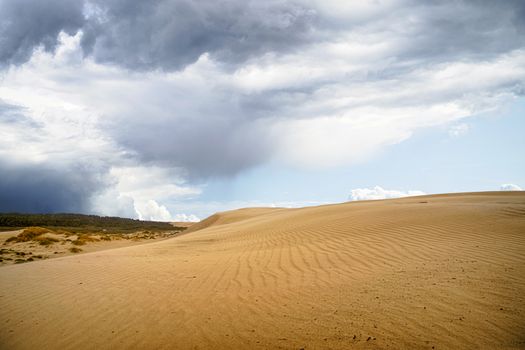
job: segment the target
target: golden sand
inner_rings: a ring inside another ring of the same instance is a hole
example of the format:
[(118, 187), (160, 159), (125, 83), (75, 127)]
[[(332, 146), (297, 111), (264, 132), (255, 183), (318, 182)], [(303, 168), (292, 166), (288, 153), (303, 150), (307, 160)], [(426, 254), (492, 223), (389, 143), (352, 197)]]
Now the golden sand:
[(0, 349), (251, 349), (255, 348), (318, 349), (525, 349), (525, 194), (508, 192), (426, 196), (392, 200), (359, 202), (297, 209), (258, 208), (221, 213), (191, 227), (188, 234), (159, 242), (9, 266), (0, 267)]

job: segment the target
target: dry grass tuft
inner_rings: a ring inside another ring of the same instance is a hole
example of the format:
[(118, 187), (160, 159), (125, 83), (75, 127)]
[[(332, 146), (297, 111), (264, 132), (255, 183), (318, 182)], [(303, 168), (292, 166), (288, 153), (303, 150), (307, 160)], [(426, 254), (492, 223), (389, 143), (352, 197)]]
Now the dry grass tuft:
[(89, 242), (95, 242), (99, 240), (87, 234), (82, 234), (78, 236), (76, 240), (72, 241), (72, 244), (77, 245), (77, 246), (84, 245)]
[(38, 242), (40, 245), (47, 246), (57, 242), (59, 242), (59, 240), (55, 238), (42, 235), (36, 237), (32, 240)]
[(48, 245), (58, 241), (58, 240), (53, 238), (47, 237), (41, 237), (47, 233), (52, 233), (54, 232), (46, 228), (38, 227), (28, 227), (21, 233), (16, 236), (8, 238), (5, 243), (12, 242), (25, 242), (34, 241), (38, 242), (43, 245)]
[(72, 247), (68, 250), (73, 253), (78, 253), (82, 252), (82, 249), (80, 248), (74, 247)]
[(75, 234), (71, 232), (66, 230), (60, 229), (59, 229), (55, 231), (57, 234), (61, 234), (66, 236), (67, 237), (74, 235)]

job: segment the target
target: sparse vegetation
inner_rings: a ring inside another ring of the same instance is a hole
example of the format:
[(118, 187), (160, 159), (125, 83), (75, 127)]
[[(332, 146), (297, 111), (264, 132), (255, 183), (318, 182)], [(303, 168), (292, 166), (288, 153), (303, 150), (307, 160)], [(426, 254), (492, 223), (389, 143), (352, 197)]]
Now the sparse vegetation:
[(84, 245), (89, 242), (95, 242), (99, 240), (99, 239), (87, 234), (82, 234), (78, 236), (77, 239), (72, 241), (71, 243), (74, 245), (81, 246), (79, 245)]
[[(0, 214), (0, 229), (8, 227), (11, 231), (24, 223), (32, 223), (18, 234), (5, 240), (0, 251), (0, 265), (27, 262), (53, 257), (66, 252), (79, 253), (85, 250), (97, 249), (97, 247), (87, 249), (82, 247), (94, 242), (128, 240), (133, 241), (140, 241), (170, 237), (185, 228), (173, 227), (170, 223), (150, 222), (144, 222), (136, 220), (116, 218), (106, 218), (94, 216), (70, 214), (33, 215), (17, 214)], [(79, 226), (54, 226), (67, 224)], [(36, 254), (41, 252), (45, 254)], [(35, 223), (39, 223), (38, 227)]]
[(169, 223), (165, 222), (143, 221), (139, 220), (115, 217), (104, 217), (93, 215), (71, 214), (32, 214), (10, 213), (0, 213), (0, 230), (11, 230), (15, 228), (22, 228), (32, 226), (38, 226), (44, 228), (51, 228), (58, 233), (69, 235), (76, 233), (88, 232), (121, 233), (125, 233), (148, 230), (156, 232), (163, 231), (181, 231), (185, 229), (184, 227), (174, 227)]
[(6, 240), (5, 244), (6, 243), (15, 242), (13, 243), (26, 242), (33, 241), (46, 246), (55, 243), (59, 241), (58, 239), (51, 237), (45, 235), (49, 233), (53, 233), (54, 232), (46, 228), (38, 227), (29, 227), (19, 234)]
[(59, 240), (55, 238), (41, 235), (42, 236), (38, 236), (33, 240), (39, 243), (41, 245), (46, 246), (59, 242)]
[(39, 227), (28, 227), (21, 233), (16, 236), (10, 238), (6, 240), (6, 244), (8, 242), (25, 242), (32, 241), (39, 236), (44, 235), (42, 234), (53, 232), (50, 230), (45, 228)]

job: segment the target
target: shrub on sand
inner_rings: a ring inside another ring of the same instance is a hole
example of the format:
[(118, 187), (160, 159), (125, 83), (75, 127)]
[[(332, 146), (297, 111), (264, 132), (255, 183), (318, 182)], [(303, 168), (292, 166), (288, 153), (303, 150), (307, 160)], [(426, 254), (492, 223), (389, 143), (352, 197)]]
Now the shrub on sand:
[(61, 234), (66, 236), (67, 237), (74, 235), (74, 233), (61, 229), (59, 229), (55, 231), (57, 234)]
[(80, 245), (84, 245), (89, 242), (95, 242), (99, 240), (97, 239), (92, 237), (88, 234), (82, 234), (78, 236), (76, 240), (72, 241), (72, 244), (79, 246)]
[(59, 242), (59, 240), (55, 238), (41, 235), (42, 236), (36, 236), (38, 237), (34, 238), (34, 241), (37, 241), (40, 245), (47, 246), (57, 242)]
[(4, 245), (5, 244), (12, 242), (17, 242), (17, 237), (15, 236), (9, 238), (5, 241)]
[(52, 233), (54, 232), (46, 228), (38, 227), (28, 227), (19, 234), (6, 240), (6, 242), (25, 242), (34, 241), (38, 242), (42, 245), (48, 245), (58, 241), (57, 239), (49, 237), (42, 236), (47, 233)]

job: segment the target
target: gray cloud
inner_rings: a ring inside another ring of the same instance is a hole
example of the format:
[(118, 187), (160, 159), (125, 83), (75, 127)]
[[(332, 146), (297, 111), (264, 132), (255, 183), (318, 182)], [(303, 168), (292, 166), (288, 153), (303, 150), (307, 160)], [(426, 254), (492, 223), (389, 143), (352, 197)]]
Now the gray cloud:
[(215, 59), (228, 65), (234, 65), (270, 52), (280, 54), (293, 51), (304, 45), (324, 40), (330, 40), (344, 32), (357, 30), (363, 33), (395, 33), (400, 38), (398, 58), (434, 60), (470, 55), (482, 57), (523, 46), (525, 38), (525, 3), (519, 0), (499, 2), (483, 1), (446, 1), (422, 2), (406, 1), (389, 12), (381, 12), (379, 16), (368, 15), (363, 17), (335, 18), (323, 12), (315, 1), (218, 1), (161, 0), (149, 1), (125, 0), (52, 0), (44, 2), (37, 0), (0, 0), (0, 63), (5, 64), (19, 64), (28, 60), (35, 47), (42, 46), (48, 51), (55, 50), (59, 31), (71, 33), (83, 30), (82, 44), (84, 55), (92, 55), (97, 61), (139, 70), (178, 70), (194, 62), (204, 53), (208, 53)]
[(55, 0), (38, 1), (32, 0), (0, 0), (0, 66), (23, 63), (29, 60), (35, 48), (42, 47), (49, 52), (54, 52), (58, 43), (58, 36), (61, 31), (71, 34), (75, 33), (84, 25), (83, 6), (83, 1)]
[(140, 1), (107, 0), (92, 2), (98, 13), (91, 16), (85, 29), (82, 44), (85, 52), (94, 56), (97, 61), (121, 65), (127, 68), (145, 70), (160, 68), (167, 70), (179, 69), (195, 61), (203, 54), (207, 52), (220, 61), (230, 63), (239, 62), (267, 52), (286, 52), (300, 44), (309, 41), (315, 20), (315, 13), (304, 6), (288, 1), (223, 1), (219, 2), (210, 0), (196, 2), (184, 0), (161, 0), (144, 2)]
[(407, 21), (400, 21), (400, 24), (406, 24), (406, 28), (396, 28), (400, 30), (407, 30), (406, 47), (400, 47), (404, 51), (402, 57), (406, 59), (423, 58), (427, 64), (437, 60), (450, 60), (461, 58), (486, 59), (498, 54), (525, 46), (525, 2), (518, 0), (500, 2), (488, 1), (464, 1), (452, 1), (414, 2), (411, 6), (404, 9), (407, 13), (415, 13), (416, 17), (411, 20), (406, 15)]
[(75, 166), (67, 168), (57, 168), (55, 164), (16, 164), (2, 161), (0, 167), (0, 212), (54, 213), (61, 212), (90, 212), (91, 197), (107, 185), (101, 176), (87, 167), (81, 166)]
[(211, 53), (215, 59), (228, 63), (238, 62), (268, 52), (286, 52), (300, 44), (310, 41), (315, 18), (315, 12), (300, 4), (288, 1), (261, 2), (257, 1), (211, 1), (165, 0), (145, 1), (102, 0), (83, 1), (54, 0), (44, 2), (37, 0), (1, 0), (0, 5), (0, 60), (4, 65), (25, 63), (36, 47), (43, 46), (46, 51), (52, 51), (56, 48), (59, 33), (63, 31), (70, 34), (83, 30), (82, 46), (85, 55), (92, 55), (98, 62), (114, 64), (132, 69), (147, 70), (160, 68), (166, 70), (179, 69), (195, 61), (205, 52)]
[(44, 148), (48, 145), (49, 137), (46, 133), (46, 124), (32, 119), (30, 111), (26, 108), (0, 101), (0, 212), (26, 212), (30, 213), (75, 212), (89, 213), (91, 209), (91, 198), (112, 185), (108, 175), (108, 166), (93, 161), (80, 152), (74, 157), (60, 157), (64, 150), (45, 152)]
[(16, 124), (25, 127), (35, 129), (39, 128), (40, 124), (35, 121), (27, 116), (23, 107), (3, 102), (0, 98), (0, 127), (2, 124), (7, 125), (12, 125)]
[[(133, 111), (127, 110), (111, 119), (105, 127), (116, 141), (127, 149), (133, 150), (142, 163), (159, 164), (165, 166), (183, 168), (190, 179), (199, 180), (212, 176), (231, 176), (242, 170), (263, 163), (271, 154), (273, 149), (266, 136), (265, 124), (258, 121), (259, 117), (253, 115), (253, 110), (245, 107), (238, 97), (226, 94), (222, 90), (210, 92), (206, 87), (187, 87), (184, 98), (173, 98), (172, 92), (178, 88), (172, 85), (170, 89), (163, 91), (153, 88), (161, 102), (163, 109), (158, 109), (146, 104), (138, 107)], [(207, 102), (203, 104), (194, 102), (201, 98)]]

